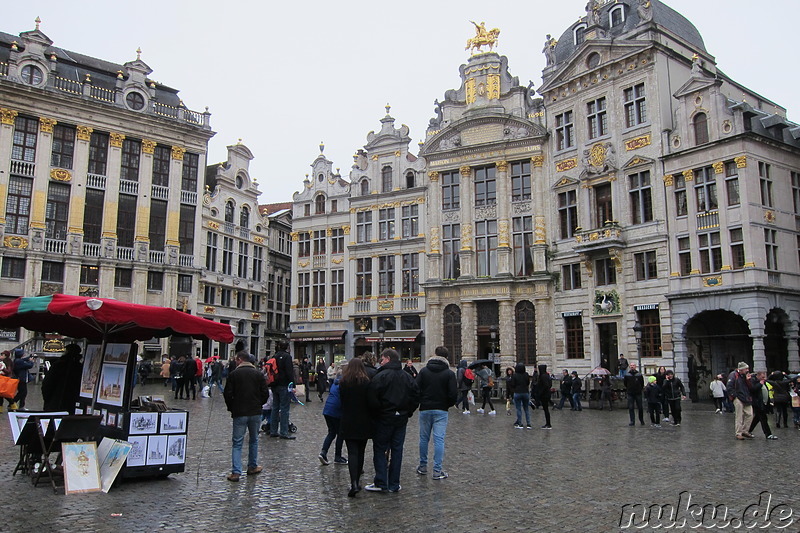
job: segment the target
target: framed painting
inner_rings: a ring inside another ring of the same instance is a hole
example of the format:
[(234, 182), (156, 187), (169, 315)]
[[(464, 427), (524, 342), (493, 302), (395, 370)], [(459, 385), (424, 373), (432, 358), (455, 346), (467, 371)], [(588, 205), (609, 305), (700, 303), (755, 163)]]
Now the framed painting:
[(100, 366), (102, 362), (102, 345), (88, 345), (84, 354), (84, 358), (80, 392), (80, 397), (92, 398), (94, 393), (95, 385), (100, 373)]
[(129, 442), (113, 439), (103, 438), (98, 448), (98, 456), (100, 460), (99, 472), (100, 471), (101, 488), (103, 492), (107, 493), (125, 462), (132, 446)]
[(165, 434), (176, 433), (184, 433), (187, 431), (186, 426), (187, 412), (164, 412), (161, 414), (160, 429), (159, 433)]
[(106, 345), (106, 350), (104, 356), (104, 362), (109, 363), (127, 364), (130, 355), (131, 347), (129, 344), (117, 344), (114, 343)]
[(185, 463), (186, 447), (187, 442), (185, 433), (181, 435), (169, 435), (167, 443), (167, 451), (166, 464), (181, 464)]
[(157, 433), (158, 429), (158, 413), (154, 412), (130, 412), (129, 435), (144, 434), (150, 434)]
[(166, 463), (167, 445), (167, 436), (156, 435), (148, 437), (146, 461), (146, 465), (162, 465)]
[(99, 391), (97, 401), (108, 405), (122, 407), (125, 389), (125, 366), (110, 364), (103, 364)]
[(141, 466), (145, 466), (146, 462), (147, 440), (147, 436), (131, 436), (126, 440), (132, 445), (127, 457), (127, 466), (132, 467)]
[(76, 493), (95, 492), (101, 490), (97, 446), (96, 442), (78, 442), (74, 443), (62, 443), (62, 452), (65, 489), (65, 494)]

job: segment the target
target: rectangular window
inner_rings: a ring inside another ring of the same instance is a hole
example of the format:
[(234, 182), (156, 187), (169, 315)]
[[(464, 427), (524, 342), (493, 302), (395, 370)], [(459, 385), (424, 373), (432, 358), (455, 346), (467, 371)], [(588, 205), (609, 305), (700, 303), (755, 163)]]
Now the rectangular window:
[(231, 275), (233, 270), (233, 261), (234, 239), (227, 237), (223, 237), (223, 245), (222, 268), (222, 273), (226, 275)]
[(441, 173), (442, 193), (442, 208), (445, 210), (456, 209), (460, 208), (460, 172), (456, 170), (454, 171), (446, 171)]
[(606, 106), (606, 100), (604, 96), (587, 104), (588, 138), (593, 139), (606, 135), (608, 132), (608, 128)]
[(336, 228), (331, 230), (331, 254), (344, 254), (344, 230), (341, 228)]
[(718, 210), (718, 203), (716, 187), (716, 178), (713, 167), (704, 167), (704, 168), (694, 170), (696, 204), (698, 213)]
[(778, 270), (778, 255), (777, 234), (777, 230), (769, 229), (764, 229), (764, 236), (766, 256), (766, 267), (770, 270)]
[(312, 274), (312, 306), (317, 307), (325, 306), (326, 283), (325, 278), (326, 271), (314, 271)]
[(334, 199), (331, 200), (331, 205), (330, 212), (333, 213), (337, 213), (338, 211), (338, 200)]
[(649, 171), (643, 171), (629, 176), (630, 194), (632, 217), (632, 224), (642, 224), (653, 220), (652, 197), (651, 180)]
[(740, 227), (736, 229), (731, 229), (729, 233), (730, 237), (731, 265), (733, 269), (740, 269), (744, 268), (745, 260), (743, 236), (743, 231)]
[(2, 257), (2, 272), (0, 277), (14, 279), (24, 279), (25, 275), (25, 269), (26, 263), (25, 259), (6, 256)]
[(136, 209), (136, 196), (124, 194), (120, 194), (119, 198), (117, 220), (117, 245), (122, 247), (133, 248), (135, 235)]
[(93, 132), (91, 135), (89, 149), (88, 173), (102, 176), (106, 176), (108, 155), (109, 137), (106, 133)]
[(674, 182), (675, 188), (674, 192), (676, 207), (676, 216), (686, 216), (688, 213), (688, 206), (686, 186), (684, 175), (674, 175)]
[(510, 165), (510, 173), (512, 193), (512, 201), (530, 200), (531, 196), (531, 170), (530, 161), (523, 161), (521, 162), (512, 162)]
[(84, 220), (83, 221), (84, 243), (100, 244), (102, 235), (102, 223), (104, 203), (104, 191), (86, 188), (85, 193)]
[(738, 169), (734, 161), (725, 162), (725, 169), (726, 175), (725, 182), (728, 207), (739, 205), (740, 203), (740, 196), (738, 176)]
[(256, 312), (261, 312), (262, 296), (257, 293), (253, 293), (251, 297), (251, 311)]
[(194, 255), (194, 249), (195, 214), (195, 206), (189, 205), (181, 205), (180, 209), (178, 238), (180, 243), (179, 250), (179, 254), (190, 255)]
[(475, 222), (475, 240), (476, 246), (477, 276), (482, 277), (489, 277), (497, 274), (497, 249), (498, 245), (497, 224), (497, 220), (487, 220)]
[(443, 271), (443, 279), (457, 279), (460, 275), (460, 259), (459, 255), (460, 247), (460, 224), (452, 224), (442, 226), (442, 249)]
[(566, 355), (567, 359), (580, 359), (584, 358), (584, 338), (582, 318), (581, 316), (564, 317), (565, 325), (566, 349)]
[(95, 265), (81, 265), (80, 270), (80, 283), (83, 285), (97, 286), (99, 283), (99, 266)]
[(304, 207), (304, 216), (308, 217), (309, 216), (311, 215), (311, 204), (306, 204), (302, 207)]
[(199, 160), (199, 155), (187, 152), (184, 155), (182, 169), (181, 190), (185, 191), (196, 192), (197, 190), (197, 183)]
[(387, 256), (379, 256), (378, 261), (379, 279), (378, 296), (381, 297), (388, 298), (393, 297), (394, 293), (395, 277), (395, 255), (389, 255)]
[(120, 178), (124, 180), (133, 181), (138, 181), (141, 152), (141, 142), (133, 139), (123, 139), (121, 159), (121, 171)]
[(216, 287), (209, 285), (205, 285), (203, 293), (203, 303), (210, 305), (215, 305), (216, 299)]
[(691, 274), (692, 268), (690, 238), (687, 236), (678, 238), (678, 251), (680, 272), (681, 276), (687, 276)]
[(244, 242), (240, 240), (238, 250), (238, 257), (237, 276), (242, 279), (246, 279), (248, 271), (249, 253), (249, 243)]
[(372, 294), (372, 258), (364, 258), (362, 259), (357, 259), (356, 264), (357, 268), (356, 273), (356, 299), (369, 299)]
[(331, 270), (331, 296), (330, 298), (332, 306), (342, 306), (344, 302), (344, 269)]
[(267, 291), (267, 306), (270, 310), (274, 308), (275, 294), (275, 275), (271, 273), (268, 274)]
[(719, 232), (711, 232), (698, 235), (698, 247), (700, 259), (701, 273), (715, 273), (721, 271), (722, 263), (722, 252)]
[(565, 239), (573, 237), (578, 226), (577, 215), (576, 191), (572, 190), (558, 194), (559, 205), (558, 209), (559, 213), (561, 238)]
[(221, 293), (220, 305), (224, 307), (231, 307), (232, 297), (232, 293), (231, 289), (222, 289), (220, 295)]
[(474, 172), (475, 200), (475, 206), (493, 205), (496, 204), (496, 167), (493, 165), (484, 167), (475, 167)]
[(574, 264), (562, 265), (562, 287), (564, 291), (578, 289), (582, 287), (581, 278), (580, 263), (572, 263)]
[(167, 215), (167, 201), (151, 199), (150, 208), (149, 234), (150, 244), (150, 250), (157, 251), (164, 251), (165, 247)]
[(596, 208), (595, 217), (596, 227), (602, 227), (606, 222), (610, 222), (614, 220), (613, 208), (612, 189), (610, 183), (604, 183), (593, 187)]
[(532, 216), (524, 216), (512, 218), (512, 235), (513, 249), (514, 275), (520, 277), (529, 276), (533, 274), (533, 229)]
[(410, 254), (402, 254), (402, 295), (414, 295), (419, 293), (419, 254), (415, 253)]
[(216, 271), (218, 246), (218, 234), (210, 231), (207, 232), (206, 247), (206, 263), (205, 268), (212, 272)]
[(164, 276), (163, 272), (149, 271), (147, 277), (147, 291), (163, 291), (163, 280)]
[(792, 171), (790, 173), (792, 193), (794, 214), (800, 217), (800, 173)]
[(395, 208), (379, 209), (379, 240), (389, 240), (394, 238), (395, 234)]
[(624, 98), (624, 110), (626, 127), (632, 127), (647, 122), (647, 110), (645, 89), (644, 82), (623, 90)]
[(307, 232), (303, 231), (298, 233), (298, 257), (309, 257), (311, 252), (311, 235)]
[(372, 240), (372, 211), (358, 212), (356, 218), (356, 242), (360, 243), (371, 242)]
[(46, 233), (45, 234), (46, 238), (64, 241), (67, 239), (67, 226), (70, 196), (70, 186), (65, 184), (50, 182), (48, 188), (48, 192), (45, 216)]
[(241, 291), (237, 291), (236, 298), (236, 302), (237, 300), (236, 306), (237, 308), (242, 310), (246, 309), (247, 299), (247, 293), (243, 291), (239, 290)]
[(64, 275), (64, 264), (59, 262), (43, 261), (42, 266), (42, 271), (41, 280), (45, 282), (63, 283)]
[(76, 131), (74, 127), (60, 124), (56, 124), (53, 129), (53, 140), (51, 156), (51, 166), (67, 169), (73, 169), (74, 150)]
[(114, 284), (115, 288), (132, 288), (132, 277), (133, 271), (129, 268), (116, 268), (115, 273)]
[(772, 186), (772, 180), (770, 175), (771, 171), (771, 165), (763, 162), (758, 162), (758, 167), (760, 182), (760, 186), (761, 204), (766, 207), (773, 207)]
[(641, 345), (641, 357), (662, 358), (661, 338), (659, 314), (658, 310), (637, 311), (639, 322), (642, 328)]
[(158, 186), (169, 187), (169, 177), (171, 153), (170, 147), (159, 145), (155, 147), (153, 155), (152, 184)]
[(656, 251), (648, 251), (634, 254), (636, 277), (637, 281), (643, 281), (657, 279), (657, 274)]
[(11, 175), (9, 181), (7, 199), (5, 233), (10, 234), (25, 235), (28, 233), (30, 210), (31, 212), (31, 200), (33, 181), (32, 179)]
[(419, 235), (419, 205), (410, 205), (408, 206), (403, 206), (401, 212), (402, 236), (404, 238), (413, 238)]
[(12, 159), (31, 163), (35, 162), (35, 156), (39, 124), (36, 119), (20, 116), (15, 118), (15, 126), (12, 147)]
[(178, 285), (177, 289), (179, 293), (192, 293), (193, 275), (179, 274), (178, 277)]
[(556, 132), (556, 149), (558, 151), (573, 147), (575, 144), (574, 134), (573, 113), (571, 109), (555, 116)]
[(613, 262), (610, 258), (604, 258), (595, 261), (595, 266), (597, 285), (600, 286), (616, 284), (616, 268)]
[(252, 280), (258, 282), (262, 281), (263, 260), (264, 254), (264, 247), (255, 245), (254, 244), (253, 249)]

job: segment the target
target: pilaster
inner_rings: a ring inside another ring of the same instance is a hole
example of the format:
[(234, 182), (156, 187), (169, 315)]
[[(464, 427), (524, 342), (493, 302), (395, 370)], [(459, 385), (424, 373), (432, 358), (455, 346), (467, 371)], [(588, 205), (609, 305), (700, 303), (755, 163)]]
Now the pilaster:
[(461, 215), (461, 245), (460, 254), (461, 278), (475, 278), (474, 246), (473, 231), (474, 209), (474, 185), (472, 179), (472, 169), (468, 166), (461, 166), (460, 171), (461, 180), (460, 187)]
[(497, 258), (497, 272), (499, 276), (511, 277), (512, 273), (511, 223), (510, 216), (510, 202), (506, 200), (511, 198), (511, 189), (508, 171), (509, 163), (504, 160), (496, 162), (496, 186), (497, 198), (502, 200), (496, 202), (497, 212), (498, 241)]
[(461, 329), (462, 345), (462, 357), (475, 360), (477, 356), (477, 310), (474, 302), (470, 301), (461, 301), (462, 321)]

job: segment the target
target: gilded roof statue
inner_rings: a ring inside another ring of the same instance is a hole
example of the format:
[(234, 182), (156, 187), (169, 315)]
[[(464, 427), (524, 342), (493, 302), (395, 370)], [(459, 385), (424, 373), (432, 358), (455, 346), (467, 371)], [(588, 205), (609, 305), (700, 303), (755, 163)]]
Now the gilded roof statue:
[(497, 27), (487, 31), (484, 21), (478, 24), (473, 21), (469, 21), (476, 27), (476, 33), (475, 37), (468, 39), (465, 50), (470, 50), (480, 52), (483, 46), (488, 46), (490, 52), (497, 42), (500, 31)]

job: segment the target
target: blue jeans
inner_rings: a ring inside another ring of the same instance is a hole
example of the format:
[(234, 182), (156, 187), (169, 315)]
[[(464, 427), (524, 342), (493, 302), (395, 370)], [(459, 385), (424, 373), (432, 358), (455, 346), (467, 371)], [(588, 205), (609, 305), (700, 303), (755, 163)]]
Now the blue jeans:
[(343, 458), (342, 454), (343, 438), (340, 432), (340, 423), (341, 419), (328, 415), (323, 415), (328, 429), (328, 432), (323, 442), (321, 450), (323, 454), (327, 455), (332, 442), (336, 439), (335, 448), (335, 459)]
[(526, 425), (530, 426), (530, 413), (529, 409), (530, 395), (529, 393), (514, 393), (513, 398), (516, 411), (516, 424), (521, 425), (522, 423), (522, 415), (524, 411), (526, 421)]
[[(380, 488), (395, 491), (401, 487), (399, 482), (402, 463), (403, 451), (408, 416), (393, 416), (378, 419), (375, 426), (375, 433), (373, 439), (373, 450), (374, 454), (373, 461), (375, 470), (374, 485)], [(390, 460), (387, 459), (386, 450), (390, 451)]]
[(224, 392), (224, 391), (221, 378), (217, 379), (211, 378), (209, 381), (209, 396), (213, 390), (214, 384), (216, 384), (220, 392)]
[(420, 439), (419, 443), (420, 459), (420, 466), (427, 466), (428, 460), (428, 450), (431, 433), (433, 434), (434, 448), (433, 468), (435, 473), (442, 471), (442, 466), (445, 448), (445, 438), (448, 421), (448, 411), (442, 410), (426, 410), (419, 412), (419, 425)]
[(577, 392), (572, 394), (572, 396), (574, 404), (574, 409), (581, 410), (582, 410), (581, 399), (581, 394), (583, 393)]
[(233, 422), (232, 447), (232, 473), (242, 474), (242, 464), (241, 457), (245, 431), (249, 431), (248, 468), (255, 468), (257, 466), (258, 452), (258, 434), (261, 417), (261, 415), (234, 417)]
[(280, 385), (272, 387), (271, 391), (273, 395), (273, 412), (270, 421), (270, 435), (288, 436), (289, 415), (290, 403), (290, 394), (286, 385)]

